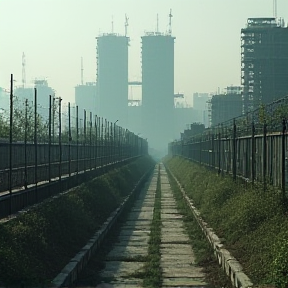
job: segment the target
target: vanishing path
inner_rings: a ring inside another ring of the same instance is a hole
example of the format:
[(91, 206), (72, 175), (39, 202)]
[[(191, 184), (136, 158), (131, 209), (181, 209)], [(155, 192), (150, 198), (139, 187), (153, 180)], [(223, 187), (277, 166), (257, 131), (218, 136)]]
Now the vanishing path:
[(161, 248), (161, 264), (163, 275), (163, 282), (162, 287), (176, 287), (180, 288), (197, 287), (203, 287), (207, 285), (205, 281), (205, 275), (200, 268), (195, 265), (195, 259), (193, 251), (189, 242), (189, 238), (184, 228), (182, 217), (178, 212), (177, 207), (169, 182), (167, 173), (163, 164), (160, 165), (161, 182), (161, 215), (162, 225)]
[(109, 283), (115, 287), (119, 288), (128, 287), (132, 288), (141, 287), (143, 280), (141, 276), (137, 277), (143, 270), (148, 253), (148, 245), (151, 223), (153, 218), (153, 214), (158, 174), (158, 165), (156, 165), (152, 178), (149, 179), (141, 191), (131, 210), (128, 214), (121, 226), (121, 231), (115, 238), (108, 240), (114, 243), (112, 248), (105, 258), (103, 267), (103, 269), (99, 274), (102, 283)]
[[(107, 239), (112, 245), (109, 251), (104, 257), (102, 270), (94, 271), (97, 276), (98, 282), (108, 283), (113, 287), (122, 288), (126, 287), (131, 288), (143, 287), (143, 277), (144, 267), (147, 262), (148, 251), (151, 223), (152, 223), (159, 168), (156, 164), (153, 175), (145, 185), (141, 191), (131, 210), (127, 215), (120, 228), (118, 235), (114, 235), (112, 239)], [(161, 242), (160, 247), (161, 257), (160, 268), (162, 272), (162, 287), (179, 288), (198, 287), (206, 287), (205, 275), (199, 267), (195, 263), (195, 259), (189, 238), (185, 230), (182, 215), (178, 212), (176, 203), (169, 182), (167, 173), (163, 164), (161, 162), (160, 167), (161, 201)]]

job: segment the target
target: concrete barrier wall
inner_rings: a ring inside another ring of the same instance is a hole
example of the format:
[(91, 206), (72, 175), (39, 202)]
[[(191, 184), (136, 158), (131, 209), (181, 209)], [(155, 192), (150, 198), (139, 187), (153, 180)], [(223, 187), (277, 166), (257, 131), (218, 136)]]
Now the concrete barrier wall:
[(248, 288), (253, 287), (253, 284), (247, 275), (243, 272), (243, 268), (239, 262), (233, 257), (227, 249), (225, 249), (219, 238), (209, 226), (201, 217), (200, 213), (193, 204), (193, 201), (187, 196), (185, 191), (179, 182), (167, 166), (166, 168), (169, 172), (177, 183), (183, 195), (183, 196), (191, 210), (195, 218), (203, 232), (205, 234), (213, 249), (215, 257), (217, 258), (219, 264), (225, 272), (230, 279), (233, 286), (237, 288)]

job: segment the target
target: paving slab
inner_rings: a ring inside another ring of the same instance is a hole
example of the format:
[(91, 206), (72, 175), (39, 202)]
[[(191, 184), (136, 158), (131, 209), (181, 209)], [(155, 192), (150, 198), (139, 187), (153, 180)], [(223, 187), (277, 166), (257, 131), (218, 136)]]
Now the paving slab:
[(116, 280), (118, 281), (113, 281), (109, 284), (113, 285), (113, 288), (137, 288), (142, 287), (142, 279), (137, 278), (125, 279), (126, 278), (122, 279), (120, 278)]
[(166, 235), (167, 234), (163, 235), (161, 241), (163, 244), (168, 243), (173, 243), (186, 244), (190, 243), (190, 240), (188, 236), (186, 235), (180, 235), (178, 234)]
[(149, 236), (150, 232), (151, 231), (147, 231), (139, 230), (135, 231), (124, 229), (126, 230), (123, 230), (121, 231), (119, 236), (127, 236), (125, 237), (130, 236), (132, 237), (137, 236), (135, 237), (140, 236)]
[(183, 217), (177, 210), (177, 205), (173, 195), (165, 169), (163, 165), (161, 165), (161, 217), (162, 223), (160, 252), (161, 250), (161, 264), (163, 280), (162, 287), (176, 287), (180, 288), (191, 287), (206, 287), (207, 285), (202, 268), (195, 265), (195, 258), (193, 250), (183, 224)]
[[(99, 275), (104, 278), (123, 278), (130, 277), (131, 279), (131, 264), (130, 262), (118, 261), (106, 261), (105, 265), (106, 263), (105, 270)], [(142, 262), (133, 262), (134, 269), (134, 273), (143, 271), (144, 263)]]
[[(121, 226), (121, 231), (114, 241), (114, 245), (107, 255), (105, 261), (105, 269), (99, 274), (103, 279), (104, 284), (106, 279), (114, 287), (122, 288), (123, 287), (142, 287), (143, 279), (136, 277), (137, 273), (142, 272), (145, 262), (141, 262), (139, 256), (148, 256), (148, 243), (150, 235), (150, 228), (153, 216), (155, 197), (157, 187), (158, 169), (155, 168), (153, 176), (150, 180), (150, 184), (145, 186), (142, 190), (137, 201), (136, 200), (130, 212), (127, 216), (125, 221)], [(111, 277), (113, 280), (111, 283)]]
[(207, 283), (202, 279), (193, 278), (177, 277), (173, 278), (171, 277), (169, 278), (164, 278), (162, 285), (162, 287), (175, 287), (179, 288), (186, 287), (194, 287), (196, 286), (197, 288), (202, 287), (207, 287)]
[(118, 245), (114, 246), (113, 250), (109, 252), (109, 253), (106, 257), (107, 260), (120, 260), (124, 261), (128, 259), (132, 259), (136, 257), (142, 256), (146, 256), (148, 251), (148, 245), (146, 246), (132, 245), (126, 246)]

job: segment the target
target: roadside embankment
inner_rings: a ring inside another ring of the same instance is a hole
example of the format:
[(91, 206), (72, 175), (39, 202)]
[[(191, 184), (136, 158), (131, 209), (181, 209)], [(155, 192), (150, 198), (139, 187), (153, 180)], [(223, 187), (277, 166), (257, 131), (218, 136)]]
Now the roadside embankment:
[(11, 284), (17, 284), (38, 286), (48, 284), (67, 263), (83, 246), (113, 211), (121, 204), (123, 200), (131, 191), (141, 176), (153, 167), (155, 163), (150, 157), (142, 157), (120, 168), (111, 171), (104, 175), (100, 176), (69, 191), (46, 201), (25, 213), (20, 213), (18, 217), (7, 222), (0, 224), (0, 284), (6, 285)]
[(279, 287), (287, 287), (288, 283), (288, 218), (281, 195), (278, 190), (272, 187), (268, 187), (266, 191), (259, 185), (250, 186), (239, 183), (234, 183), (230, 176), (219, 175), (213, 171), (207, 169), (182, 158), (174, 157), (165, 159), (165, 164), (176, 177), (197, 209), (200, 211), (202, 217), (216, 233), (224, 245), (241, 264), (245, 273), (247, 274), (255, 285), (265, 285), (269, 284)]

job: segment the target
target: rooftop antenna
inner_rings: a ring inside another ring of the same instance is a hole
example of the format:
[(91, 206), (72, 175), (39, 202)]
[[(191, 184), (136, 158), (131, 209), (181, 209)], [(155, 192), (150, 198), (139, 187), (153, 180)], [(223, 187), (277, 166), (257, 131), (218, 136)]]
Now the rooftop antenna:
[(112, 17), (112, 35), (114, 32), (114, 23), (113, 14)]
[(125, 13), (125, 36), (127, 36), (127, 30), (129, 25), (128, 21), (129, 19)]
[(83, 65), (83, 57), (81, 57), (81, 85), (84, 85), (83, 78), (83, 70), (84, 72)]
[(277, 0), (273, 0), (273, 17), (276, 18), (277, 18)]
[(172, 17), (173, 17), (172, 13), (172, 9), (170, 9), (169, 18), (169, 35), (173, 34), (172, 33)]
[(26, 68), (26, 64), (25, 55), (23, 51), (22, 58), (22, 87), (25, 88), (26, 84), (26, 70), (25, 72)]
[(156, 32), (159, 33), (159, 17), (157, 12), (157, 21)]

